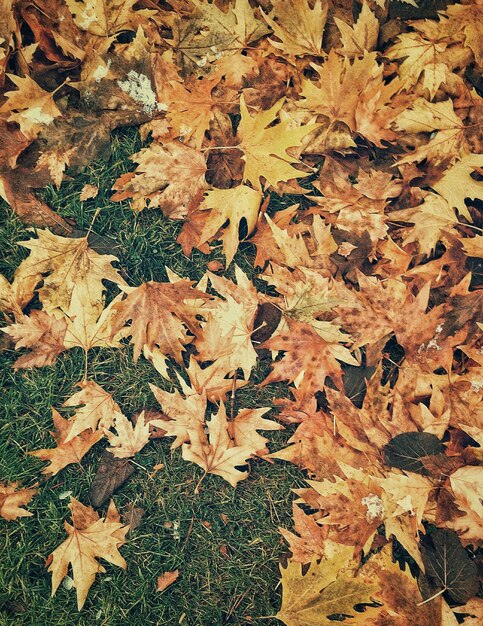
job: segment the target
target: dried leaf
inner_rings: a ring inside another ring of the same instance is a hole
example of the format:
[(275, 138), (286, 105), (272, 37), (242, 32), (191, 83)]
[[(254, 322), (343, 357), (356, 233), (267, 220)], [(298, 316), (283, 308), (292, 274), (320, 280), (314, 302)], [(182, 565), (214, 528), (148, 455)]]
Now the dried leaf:
[(65, 523), (65, 527), (68, 537), (63, 543), (52, 552), (47, 561), (48, 570), (52, 575), (52, 595), (56, 592), (63, 579), (67, 574), (71, 564), (74, 583), (76, 589), (78, 610), (81, 610), (84, 605), (88, 592), (94, 581), (97, 573), (105, 573), (105, 569), (96, 558), (101, 558), (124, 569), (126, 568), (126, 563), (117, 549), (125, 542), (125, 536), (129, 528), (121, 523), (114, 503), (112, 503), (105, 518), (99, 518), (98, 514), (90, 507), (85, 506), (75, 499), (71, 497), (70, 508), (73, 524)]

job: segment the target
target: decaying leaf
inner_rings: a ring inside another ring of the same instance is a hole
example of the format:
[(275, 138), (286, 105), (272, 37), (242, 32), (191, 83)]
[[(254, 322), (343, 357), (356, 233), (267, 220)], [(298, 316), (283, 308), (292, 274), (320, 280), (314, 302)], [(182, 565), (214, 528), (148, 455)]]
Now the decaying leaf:
[(0, 483), (0, 516), (9, 521), (14, 520), (20, 517), (28, 517), (34, 514), (22, 507), (27, 505), (37, 492), (35, 487), (28, 488), (20, 487), (18, 482), (9, 483)]
[(459, 603), (467, 602), (470, 598), (478, 593), (479, 583), (476, 565), (467, 555), (456, 534), (450, 530), (436, 529), (427, 539), (422, 548), (422, 552), (427, 574), (441, 592), (447, 593), (452, 600)]
[(157, 591), (160, 592), (164, 591), (168, 587), (176, 581), (179, 575), (179, 570), (172, 571), (165, 572), (158, 577), (157, 586)]
[(42, 470), (42, 473), (49, 475), (55, 475), (66, 466), (72, 463), (80, 463), (81, 459), (90, 449), (95, 444), (104, 436), (103, 432), (99, 430), (85, 430), (66, 441), (70, 432), (72, 425), (70, 421), (64, 418), (53, 408), (52, 415), (55, 431), (51, 433), (56, 443), (56, 447), (49, 449), (41, 449), (30, 452), (29, 454), (38, 458), (49, 461), (49, 465)]
[(248, 472), (237, 469), (246, 466), (248, 460), (254, 453), (253, 447), (242, 439), (242, 445), (236, 445), (229, 435), (229, 426), (224, 405), (220, 403), (217, 413), (213, 414), (211, 420), (207, 422), (207, 434), (201, 426), (195, 430), (189, 431), (190, 443), (183, 443), (183, 458), (200, 466), (206, 474), (215, 474), (220, 476), (235, 487), (239, 481), (244, 479), (248, 476)]
[[(366, 603), (371, 603), (371, 596), (375, 590), (375, 586), (353, 577), (349, 570), (345, 575), (343, 570), (349, 566), (351, 550), (346, 550), (331, 559), (323, 559), (318, 563), (314, 560), (304, 575), (299, 563), (289, 563), (286, 568), (281, 568), (282, 578), (282, 606), (276, 617), (282, 621), (288, 626), (312, 626), (316, 624), (322, 626), (329, 626), (334, 622), (330, 617), (341, 614), (355, 618), (358, 614), (354, 608), (357, 604)], [(367, 609), (368, 615), (364, 614), (364, 618), (370, 616), (371, 609)]]
[(96, 508), (100, 507), (108, 501), (113, 494), (118, 489), (135, 473), (136, 469), (130, 462), (128, 458), (119, 459), (114, 457), (111, 453), (105, 450), (101, 456), (98, 468), (89, 491), (89, 500)]
[(105, 573), (105, 569), (97, 559), (101, 558), (124, 569), (127, 564), (117, 549), (125, 542), (125, 536), (129, 528), (121, 523), (116, 507), (112, 501), (105, 518), (101, 518), (92, 508), (84, 505), (72, 497), (69, 506), (71, 512), (72, 524), (65, 522), (65, 529), (69, 537), (52, 552), (47, 561), (48, 570), (52, 575), (52, 595), (54, 595), (63, 579), (68, 574), (70, 564), (76, 590), (78, 611), (84, 606), (88, 592), (94, 581), (97, 573)]
[[(338, 621), (367, 626), (450, 626), (475, 624), (480, 616), (474, 552), (482, 543), (481, 463), (483, 459), (481, 235), (482, 160), (481, 1), (404, 1), (250, 0), (139, 0), (21, 0), (2, 2), (0, 42), (0, 195), (22, 221), (39, 228), (25, 241), (9, 241), (19, 224), (8, 216), (2, 236), (7, 258), (0, 281), (1, 355), (14, 366), (5, 391), (7, 404), (18, 380), (24, 388), (76, 366), (79, 386), (53, 415), (55, 448), (42, 449), (8, 436), (9, 454), (28, 453), (48, 463), (38, 471), (54, 477), (72, 462), (86, 464), (88, 451), (105, 435), (108, 445), (88, 492), (92, 506), (101, 506), (131, 476), (149, 441), (200, 467), (210, 488), (222, 478), (234, 487), (265, 464), (290, 462), (309, 474), (309, 484), (295, 490), (294, 523), (280, 530), (291, 551), (282, 573), (282, 606), (276, 617), (289, 626), (328, 626)], [(119, 551), (127, 531), (112, 504), (105, 518), (73, 499), (67, 540), (49, 558), (54, 594), (70, 566), (80, 608), (104, 559), (124, 568)], [(38, 488), (1, 483), (0, 516), (9, 520), (31, 514), (24, 508)], [(131, 406), (147, 389), (144, 374), (126, 389), (116, 386), (122, 378), (104, 362), (128, 368), (142, 356), (131, 376), (152, 369), (151, 389), (162, 411)], [(167, 457), (135, 483), (150, 488), (172, 476)], [(225, 620), (250, 622), (242, 596), (234, 596)], [(162, 591), (177, 578), (178, 570), (162, 573), (157, 588)], [(140, 143), (112, 130), (139, 126)], [(259, 482), (240, 484), (242, 504)], [(231, 563), (234, 548), (226, 542), (216, 548)], [(116, 207), (106, 206), (104, 193), (112, 185)], [(166, 259), (166, 283), (152, 254)], [(284, 425), (291, 429), (282, 444), (282, 435), (266, 436)], [(97, 167), (112, 147), (109, 168)], [(184, 541), (198, 531), (193, 517)], [(202, 519), (204, 530), (217, 533), (214, 523)], [(129, 406), (129, 420), (113, 397)], [(136, 511), (137, 497), (124, 508)], [(204, 621), (202, 604), (195, 620)]]

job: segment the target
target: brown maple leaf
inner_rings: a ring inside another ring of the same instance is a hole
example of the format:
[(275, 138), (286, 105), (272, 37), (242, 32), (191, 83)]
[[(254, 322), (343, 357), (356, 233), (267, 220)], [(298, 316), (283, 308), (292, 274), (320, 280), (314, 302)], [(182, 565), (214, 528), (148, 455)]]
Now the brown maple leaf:
[(16, 342), (15, 349), (31, 348), (30, 352), (20, 356), (13, 365), (14, 369), (22, 369), (34, 367), (41, 367), (51, 365), (55, 362), (59, 354), (65, 350), (64, 340), (67, 328), (67, 324), (64, 318), (57, 319), (43, 311), (32, 310), (30, 316), (22, 316), (17, 323), (1, 329)]
[(156, 345), (162, 353), (173, 357), (180, 362), (184, 344), (189, 343), (188, 330), (194, 334), (199, 334), (200, 324), (197, 317), (200, 312), (199, 307), (194, 306), (188, 301), (197, 298), (203, 301), (209, 300), (210, 296), (203, 292), (193, 288), (193, 281), (181, 280), (174, 283), (160, 283), (151, 281), (131, 290), (123, 301), (116, 304), (111, 334), (113, 336), (130, 320), (131, 341), (134, 345), (134, 360), (137, 361), (145, 344), (151, 351)]
[(177, 141), (161, 144), (154, 142), (148, 147), (135, 154), (130, 159), (139, 164), (134, 172), (123, 174), (116, 182), (112, 188), (117, 191), (110, 199), (117, 201), (132, 198), (132, 208), (138, 212), (146, 208), (160, 207), (165, 215), (174, 219), (181, 219), (198, 206), (202, 199), (203, 193), (207, 186), (204, 176), (206, 171), (206, 164), (203, 155), (192, 148)]
[(282, 528), (278, 529), (289, 545), (289, 548), (292, 554), (291, 561), (302, 563), (310, 563), (314, 559), (320, 559), (324, 556), (332, 556), (327, 554), (327, 547), (330, 552), (330, 542), (328, 541), (329, 531), (329, 526), (320, 526), (316, 521), (312, 515), (307, 515), (300, 506), (293, 504), (293, 510), (294, 530), (299, 536)]
[(337, 358), (354, 365), (358, 364), (347, 349), (336, 340), (322, 337), (307, 323), (288, 319), (288, 329), (265, 342), (259, 347), (284, 351), (285, 354), (281, 360), (274, 363), (272, 371), (262, 383), (264, 385), (274, 382), (284, 380), (295, 383), (301, 394), (309, 395), (323, 389), (327, 377), (331, 378), (336, 385), (342, 386), (342, 370)]
[(248, 460), (254, 453), (252, 446), (244, 445), (236, 445), (229, 435), (229, 427), (224, 406), (221, 402), (217, 412), (211, 416), (211, 420), (207, 422), (207, 434), (202, 427), (189, 432), (190, 443), (183, 443), (183, 459), (194, 462), (204, 470), (203, 478), (206, 474), (215, 474), (221, 476), (234, 487), (242, 480), (248, 477), (248, 472), (237, 469), (246, 465)]
[(79, 463), (83, 457), (104, 435), (101, 430), (85, 430), (66, 441), (72, 426), (72, 422), (64, 418), (54, 409), (52, 409), (52, 417), (55, 431), (50, 433), (56, 442), (56, 448), (39, 449), (28, 453), (29, 454), (50, 463), (41, 472), (50, 476), (55, 475), (69, 464), (74, 463)]
[(36, 487), (26, 488), (20, 487), (17, 481), (12, 483), (0, 483), (0, 516), (8, 521), (15, 520), (20, 517), (28, 517), (34, 515), (22, 507), (30, 502), (30, 501), (37, 492)]

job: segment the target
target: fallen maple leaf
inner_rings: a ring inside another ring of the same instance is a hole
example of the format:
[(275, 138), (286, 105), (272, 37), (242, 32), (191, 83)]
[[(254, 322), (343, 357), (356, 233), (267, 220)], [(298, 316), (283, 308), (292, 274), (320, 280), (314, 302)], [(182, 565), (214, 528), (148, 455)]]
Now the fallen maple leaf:
[(125, 285), (125, 281), (111, 264), (118, 260), (115, 256), (99, 254), (90, 248), (86, 237), (70, 239), (56, 235), (47, 230), (37, 230), (38, 238), (19, 243), (31, 251), (29, 257), (23, 262), (21, 267), (22, 275), (44, 275), (43, 284), (38, 291), (40, 299), (46, 313), (55, 314), (57, 309), (67, 312), (70, 308), (72, 293), (76, 285), (83, 284), (91, 302), (102, 301), (102, 294), (105, 289), (102, 280), (108, 280), (118, 285)]
[(357, 360), (351, 355), (350, 351), (338, 342), (345, 339), (344, 335), (335, 327), (322, 337), (314, 328), (306, 323), (288, 319), (288, 329), (276, 335), (259, 347), (274, 350), (281, 350), (286, 353), (281, 360), (275, 362), (271, 372), (261, 385), (283, 380), (294, 382), (302, 394), (308, 395), (322, 389), (328, 375), (338, 387), (342, 385), (342, 370), (337, 358), (351, 365), (358, 365)]
[(198, 393), (188, 386), (182, 378), (178, 377), (179, 382), (184, 395), (182, 395), (175, 389), (173, 393), (170, 393), (150, 384), (151, 390), (162, 408), (166, 418), (151, 420), (150, 424), (164, 431), (164, 436), (170, 437), (174, 435), (175, 439), (170, 448), (175, 448), (190, 440), (190, 432), (198, 430), (203, 427), (203, 421), (207, 405), (205, 393)]
[(379, 22), (375, 15), (371, 10), (366, 0), (364, 0), (358, 18), (353, 27), (349, 26), (346, 22), (336, 17), (334, 19), (336, 25), (340, 32), (342, 45), (340, 51), (346, 56), (350, 57), (363, 55), (365, 51), (371, 51), (376, 48), (379, 31)]
[(229, 424), (227, 420), (224, 404), (220, 403), (218, 410), (206, 424), (207, 428), (207, 434), (202, 427), (189, 431), (190, 444), (184, 442), (182, 453), (184, 460), (194, 462), (204, 470), (203, 478), (206, 474), (215, 474), (221, 476), (234, 487), (242, 480), (248, 477), (248, 473), (237, 468), (246, 465), (248, 460), (254, 453), (251, 446), (243, 445), (239, 446), (235, 445), (229, 434)]
[(232, 63), (232, 58), (235, 53), (244, 49), (268, 32), (266, 25), (257, 18), (248, 0), (236, 0), (228, 4), (227, 10), (220, 8), (215, 4), (203, 2), (202, 0), (191, 0), (191, 11), (186, 15), (176, 15), (173, 25), (174, 47), (178, 54), (179, 65), (189, 73), (199, 74), (208, 73), (211, 64), (226, 57)]
[(189, 367), (185, 369), (194, 390), (201, 396), (206, 392), (206, 398), (212, 402), (225, 401), (227, 392), (234, 391), (248, 384), (248, 382), (238, 378), (227, 378), (226, 363), (223, 359), (218, 360), (207, 366), (202, 368), (194, 358), (190, 358)]
[(291, 553), (291, 561), (298, 563), (309, 563), (317, 559), (334, 556), (326, 553), (331, 550), (331, 545), (328, 539), (328, 526), (319, 526), (313, 516), (306, 514), (301, 507), (293, 503), (293, 510), (294, 530), (299, 536), (282, 528), (278, 529), (289, 545)]
[(209, 300), (210, 296), (198, 290), (192, 288), (193, 281), (181, 280), (173, 284), (169, 283), (147, 282), (129, 292), (125, 300), (116, 304), (111, 334), (113, 337), (130, 319), (132, 323), (130, 329), (131, 341), (134, 345), (134, 360), (137, 361), (145, 344), (151, 350), (156, 346), (160, 348), (161, 353), (172, 356), (180, 362), (183, 345), (189, 342), (187, 330), (195, 334), (199, 331), (200, 326), (197, 316), (199, 312), (198, 308), (189, 304), (187, 300), (197, 298), (204, 300)]
[(272, 2), (273, 10), (269, 15), (261, 11), (264, 18), (272, 29), (274, 34), (280, 41), (270, 40), (271, 44), (278, 50), (280, 55), (285, 57), (294, 62), (294, 57), (308, 55), (322, 55), (322, 37), (327, 17), (328, 5), (324, 0), (316, 0), (312, 5), (306, 0), (275, 0)]
[(205, 178), (206, 167), (205, 158), (196, 150), (177, 141), (162, 144), (154, 142), (148, 147), (135, 154), (130, 159), (139, 164), (134, 172), (123, 174), (112, 187), (117, 192), (111, 196), (111, 200), (120, 201), (132, 197), (131, 207), (138, 212), (146, 207), (151, 208), (160, 207), (166, 215), (174, 219), (180, 219), (185, 217), (189, 211), (193, 211), (201, 201), (207, 185)]
[[(229, 189), (214, 189), (208, 192), (198, 210), (205, 211), (210, 210), (202, 230), (198, 243), (202, 244), (214, 237), (223, 226), (223, 231), (219, 238), (223, 241), (223, 250), (225, 254), (227, 267), (231, 262), (239, 246), (239, 230), (241, 219), (246, 220), (247, 230), (247, 237), (251, 234), (257, 223), (262, 196), (261, 192), (244, 185), (242, 185)], [(228, 220), (228, 225), (224, 225)]]
[[(348, 566), (350, 559), (350, 550), (341, 551), (337, 556), (329, 559), (322, 559), (318, 564), (314, 559), (304, 576), (300, 563), (288, 563), (287, 568), (281, 568), (282, 578), (282, 605), (276, 616), (288, 626), (330, 626), (333, 622), (328, 618), (335, 614), (343, 614), (354, 618), (359, 614), (354, 610), (355, 605), (363, 603), (371, 604), (371, 596), (376, 589), (375, 585), (341, 572)], [(376, 609), (366, 608), (364, 619), (370, 616)]]
[(35, 138), (44, 125), (49, 125), (58, 117), (62, 115), (53, 98), (53, 94), (42, 89), (33, 79), (28, 76), (20, 77), (13, 74), (8, 74), (10, 80), (14, 83), (18, 90), (6, 92), (4, 95), (7, 99), (5, 103), (0, 107), (0, 113), (6, 112), (10, 113), (8, 120), (18, 122), (21, 132), (28, 138)]
[(27, 488), (20, 487), (18, 482), (14, 482), (9, 484), (5, 483), (0, 483), (0, 516), (9, 521), (15, 520), (20, 517), (28, 517), (34, 514), (22, 508), (24, 506), (29, 503), (38, 490), (35, 487)]
[(157, 591), (162, 592), (168, 587), (176, 581), (179, 575), (179, 570), (177, 569), (173, 571), (168, 571), (159, 576), (157, 582)]
[(117, 458), (127, 458), (132, 457), (143, 448), (148, 443), (150, 435), (149, 426), (149, 422), (145, 422), (144, 411), (139, 415), (134, 428), (130, 421), (121, 413), (116, 414), (113, 426), (117, 433), (115, 434), (105, 428), (104, 431), (111, 447), (107, 449)]
[(418, 243), (421, 253), (428, 255), (433, 252), (437, 244), (446, 233), (455, 233), (454, 226), (459, 223), (453, 209), (443, 197), (429, 192), (424, 198), (423, 203), (415, 207), (393, 212), (391, 215), (392, 219), (404, 222), (413, 222), (414, 226), (406, 234), (403, 239), (404, 245), (414, 242)]
[(41, 472), (50, 476), (55, 475), (69, 464), (74, 463), (79, 463), (85, 454), (104, 436), (102, 430), (85, 430), (66, 441), (71, 429), (72, 424), (69, 420), (65, 419), (54, 409), (52, 409), (52, 416), (55, 432), (50, 432), (56, 443), (56, 448), (39, 449), (28, 453), (29, 454), (50, 463)]
[(253, 454), (260, 456), (268, 455), (269, 451), (266, 445), (269, 440), (258, 433), (257, 430), (282, 430), (283, 426), (273, 421), (261, 417), (271, 409), (269, 408), (259, 408), (257, 409), (242, 409), (228, 424), (228, 431), (236, 446), (246, 447), (251, 449)]
[(72, 568), (73, 578), (77, 596), (77, 605), (79, 612), (85, 603), (88, 592), (94, 581), (97, 573), (105, 573), (105, 569), (97, 559), (101, 558), (124, 569), (126, 568), (126, 563), (117, 549), (125, 543), (125, 536), (130, 527), (121, 524), (118, 512), (112, 500), (106, 517), (102, 518), (90, 507), (85, 506), (76, 499), (71, 497), (69, 508), (71, 512), (72, 524), (65, 522), (65, 527), (68, 537), (64, 542), (53, 551), (47, 560), (48, 571), (52, 574), (52, 595), (54, 595), (63, 579), (67, 575), (70, 563)]
[(215, 301), (214, 305), (203, 312), (206, 321), (202, 323), (202, 332), (198, 334), (195, 343), (198, 353), (197, 359), (203, 361), (216, 361), (223, 368), (226, 375), (233, 375), (238, 368), (242, 369), (247, 381), (257, 360), (257, 354), (253, 346), (251, 338), (254, 330), (254, 324), (259, 302), (259, 296), (253, 284), (239, 267), (235, 266), (236, 283), (211, 273), (207, 275), (213, 287), (223, 298)]
[(265, 178), (267, 184), (274, 186), (281, 182), (296, 178), (307, 177), (308, 173), (295, 169), (292, 164), (299, 161), (288, 155), (287, 148), (297, 147), (305, 136), (318, 126), (314, 124), (294, 128), (290, 128), (290, 122), (286, 120), (275, 126), (271, 126), (282, 106), (284, 101), (280, 100), (269, 109), (251, 117), (242, 95), (240, 99), (240, 107), (241, 119), (238, 130), (241, 141), (238, 147), (243, 151), (245, 164), (243, 181), (249, 181), (257, 189), (261, 189), (260, 182), (261, 177)]
[(398, 136), (388, 128), (396, 118), (403, 105), (392, 100), (401, 87), (400, 82), (396, 79), (386, 84), (383, 77), (383, 67), (376, 63), (376, 53), (365, 52), (363, 58), (355, 58), (351, 64), (347, 57), (339, 57), (332, 49), (325, 64), (315, 67), (320, 80), (316, 82), (303, 78), (301, 95), (304, 99), (297, 102), (297, 106), (328, 119), (329, 125), (327, 132), (331, 131), (331, 126), (341, 122), (345, 125), (344, 142), (339, 142), (339, 149), (347, 149), (355, 146), (351, 134), (357, 132), (379, 146), (383, 146), (382, 140), (393, 141)]
[(408, 133), (431, 133), (429, 140), (421, 145), (398, 161), (399, 164), (419, 162), (426, 158), (436, 165), (449, 163), (469, 151), (466, 142), (465, 126), (455, 111), (453, 101), (450, 99), (439, 102), (429, 102), (423, 98), (417, 98), (410, 106), (399, 112), (395, 120), (396, 129)]
[(71, 427), (63, 442), (68, 443), (81, 433), (87, 429), (94, 431), (105, 428), (110, 428), (114, 422), (117, 415), (121, 413), (119, 406), (113, 399), (112, 394), (107, 393), (103, 388), (92, 380), (79, 382), (77, 386), (81, 389), (64, 402), (64, 407), (77, 407), (74, 416), (70, 419)]
[(25, 348), (31, 348), (31, 351), (21, 356), (15, 361), (14, 368), (19, 369), (52, 365), (56, 360), (58, 355), (65, 350), (64, 340), (67, 327), (65, 319), (57, 319), (43, 311), (32, 310), (30, 316), (22, 316), (17, 323), (1, 329), (14, 340), (16, 349)]
[(423, 74), (423, 88), (427, 89), (432, 100), (441, 84), (446, 80), (449, 69), (444, 62), (443, 54), (448, 46), (443, 33), (439, 40), (427, 40), (419, 33), (415, 32), (401, 33), (398, 37), (398, 42), (391, 46), (385, 53), (389, 59), (406, 59), (400, 64), (399, 75), (403, 82), (403, 86), (408, 89), (416, 85), (421, 75)]
[(471, 175), (475, 169), (483, 167), (483, 155), (469, 154), (464, 156), (458, 161), (447, 169), (442, 176), (436, 183), (432, 184), (432, 188), (448, 202), (449, 206), (457, 209), (459, 213), (471, 221), (471, 217), (465, 202), (465, 198), (474, 199), (481, 197), (483, 193), (483, 183), (474, 179)]
[(455, 471), (450, 477), (450, 484), (455, 497), (454, 501), (459, 510), (463, 512), (464, 516), (456, 516), (445, 522), (447, 527), (457, 532), (464, 544), (469, 543), (475, 545), (481, 544), (481, 535), (483, 528), (483, 497), (481, 467), (473, 466), (465, 466)]

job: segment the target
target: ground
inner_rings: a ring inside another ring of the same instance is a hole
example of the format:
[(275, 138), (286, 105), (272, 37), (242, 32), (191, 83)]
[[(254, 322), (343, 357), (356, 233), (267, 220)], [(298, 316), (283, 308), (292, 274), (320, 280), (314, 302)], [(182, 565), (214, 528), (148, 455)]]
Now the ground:
[[(149, 624), (199, 626), (238, 625), (256, 623), (272, 626), (281, 623), (275, 619), (256, 619), (276, 614), (280, 603), (278, 560), (285, 547), (277, 528), (291, 528), (291, 490), (304, 484), (304, 476), (296, 467), (283, 463), (253, 462), (250, 476), (235, 489), (217, 476), (207, 476), (198, 495), (193, 494), (202, 469), (181, 459), (180, 449), (170, 452), (170, 441), (154, 440), (136, 457), (137, 473), (113, 497), (119, 510), (125, 513), (130, 505), (144, 509), (141, 525), (130, 533), (128, 543), (120, 549), (128, 564), (127, 571), (106, 564), (107, 573), (97, 577), (81, 614), (76, 611), (75, 590), (61, 586), (55, 598), (50, 598), (50, 577), (45, 566), (46, 557), (65, 539), (63, 524), (69, 515), (67, 491), (87, 505), (89, 489), (102, 451), (101, 443), (82, 460), (82, 466), (72, 465), (48, 481), (40, 475), (45, 463), (27, 455), (29, 451), (54, 445), (48, 431), (52, 428), (51, 407), (59, 407), (71, 395), (83, 369), (83, 352), (77, 348), (64, 353), (52, 367), (13, 372), (15, 355), (11, 345), (0, 339), (0, 474), (4, 481), (20, 480), (26, 487), (40, 480), (42, 488), (28, 507), (34, 516), (0, 524), (0, 624), (106, 626)], [(123, 130), (114, 135), (111, 157), (92, 164), (88, 169), (57, 188), (42, 190), (42, 197), (65, 218), (74, 218), (79, 229), (88, 229), (97, 208), (102, 208), (92, 231), (117, 256), (132, 286), (148, 280), (166, 281), (166, 266), (183, 276), (199, 280), (211, 259), (223, 259), (219, 248), (208, 257), (196, 251), (189, 260), (175, 242), (180, 223), (164, 218), (160, 210), (134, 214), (126, 203), (110, 202), (111, 188), (118, 176), (133, 167), (128, 158), (141, 146), (136, 130)], [(167, 383), (144, 358), (133, 364), (131, 345), (119, 350), (100, 349), (90, 354), (89, 375), (112, 394), (127, 416), (145, 407), (157, 407), (147, 383), (167, 388)], [(0, 271), (9, 279), (27, 251), (16, 243), (28, 238), (29, 231), (4, 204), (0, 208)], [(237, 408), (268, 406), (273, 396), (287, 393), (280, 383), (260, 390), (250, 386), (236, 393)], [(234, 260), (260, 285), (253, 268), (254, 248), (244, 243)], [(156, 591), (157, 576), (176, 567), (181, 572), (177, 582), (161, 594)], [(81, 203), (78, 194), (86, 182), (100, 187), (98, 198)], [(272, 434), (272, 449), (278, 449), (289, 438), (290, 430)], [(256, 383), (263, 379), (263, 361), (253, 378)], [(165, 468), (151, 476), (153, 466), (162, 463)]]

